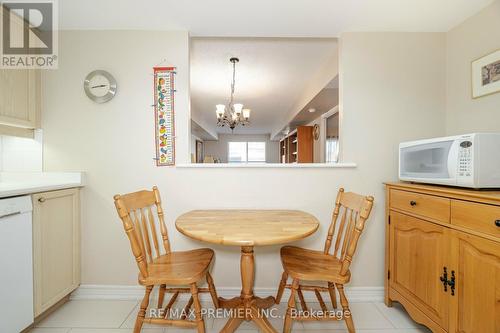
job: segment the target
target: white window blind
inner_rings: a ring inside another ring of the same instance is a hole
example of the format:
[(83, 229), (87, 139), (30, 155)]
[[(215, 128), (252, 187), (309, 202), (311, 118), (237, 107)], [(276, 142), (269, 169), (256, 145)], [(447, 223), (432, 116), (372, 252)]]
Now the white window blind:
[(243, 163), (247, 161), (247, 143), (245, 142), (229, 142), (228, 158), (228, 162), (231, 163)]
[(266, 146), (265, 142), (248, 142), (247, 144), (248, 150), (247, 148), (248, 154), (248, 162), (266, 162)]
[(327, 138), (326, 141), (326, 163), (334, 163), (338, 161), (338, 139), (336, 138)]
[(339, 156), (339, 114), (335, 113), (326, 119), (326, 136), (325, 155), (325, 159), (326, 163), (334, 163), (338, 162)]

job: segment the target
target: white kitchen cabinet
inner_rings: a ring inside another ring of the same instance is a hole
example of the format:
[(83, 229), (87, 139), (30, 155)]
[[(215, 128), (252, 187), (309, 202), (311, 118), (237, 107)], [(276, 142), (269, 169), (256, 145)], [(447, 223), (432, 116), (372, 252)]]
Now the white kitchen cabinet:
[(10, 69), (0, 69), (0, 124), (8, 126), (31, 129), (39, 127), (39, 112), (40, 102), (39, 98), (40, 80), (40, 73), (36, 70)]
[(75, 188), (34, 194), (32, 197), (33, 201), (33, 226), (34, 300), (35, 318), (61, 300), (79, 286), (80, 282), (80, 220), (79, 189)]
[[(32, 135), (33, 129), (40, 127), (40, 70), (14, 69), (0, 69), (0, 134), (26, 136)], [(16, 30), (18, 34), (22, 33), (23, 20), (17, 16), (11, 14), (11, 29)], [(3, 15), (0, 16), (0, 24), (2, 23)], [(2, 7), (1, 14), (3, 14), (4, 8)]]

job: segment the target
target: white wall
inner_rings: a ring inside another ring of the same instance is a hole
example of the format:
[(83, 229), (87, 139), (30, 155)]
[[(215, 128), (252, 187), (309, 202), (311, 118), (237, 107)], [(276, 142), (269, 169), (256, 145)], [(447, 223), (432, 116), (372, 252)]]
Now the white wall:
[(350, 190), (374, 194), (376, 203), (372, 219), (367, 225), (367, 230), (361, 241), (360, 252), (355, 268), (360, 270), (354, 273), (364, 274), (368, 280), (379, 285), (383, 283), (384, 241), (385, 220), (384, 215), (384, 182), (397, 180), (398, 143), (402, 141), (420, 138), (439, 136), (444, 133), (445, 86), (445, 35), (441, 33), (346, 33), (341, 36), (340, 55), (340, 137), (343, 161), (354, 161), (359, 165), (353, 177), (345, 177), (342, 182)]
[(367, 181), (380, 171), (383, 178), (394, 178), (397, 174), (398, 145), (400, 141), (438, 136), (444, 134), (445, 86), (445, 33), (347, 33), (342, 36), (340, 66), (341, 70), (340, 83), (340, 138), (342, 145), (342, 160), (357, 161), (360, 166), (360, 177), (366, 170)]
[(471, 62), (500, 48), (500, 0), (495, 2), (450, 31), (447, 35), (447, 95), (446, 130), (449, 135), (462, 134), (473, 132), (500, 132), (500, 93), (475, 99), (471, 98)]
[[(443, 34), (383, 34), (353, 33), (344, 35), (341, 50), (341, 120), (343, 128), (344, 160), (358, 163), (357, 169), (200, 169), (168, 167), (156, 168), (152, 159), (154, 155), (151, 68), (164, 58), (178, 67), (176, 105), (178, 155), (189, 156), (188, 36), (186, 32), (114, 31), (73, 31), (60, 33), (60, 69), (43, 73), (44, 166), (46, 171), (86, 170), (88, 183), (82, 193), (82, 284), (137, 284), (137, 269), (112, 201), (112, 195), (158, 185), (162, 194), (168, 227), (175, 250), (210, 245), (189, 240), (174, 229), (175, 217), (189, 210), (203, 208), (287, 208), (300, 209), (314, 214), (322, 224), (316, 234), (297, 244), (318, 249), (322, 249), (337, 189), (341, 186), (360, 193), (375, 195), (375, 206), (353, 266), (352, 286), (383, 286), (384, 212), (383, 182), (396, 179), (397, 144), (403, 140), (440, 135), (444, 133), (444, 68), (445, 46)], [(109, 70), (118, 80), (118, 95), (109, 103), (98, 105), (88, 100), (83, 91), (83, 79), (87, 73), (98, 68)], [(239, 287), (239, 248), (214, 246), (217, 256), (213, 275), (218, 286)], [(276, 287), (281, 272), (278, 246), (256, 248), (256, 287)]]
[(210, 155), (221, 160), (222, 163), (228, 163), (228, 144), (230, 141), (241, 142), (262, 142), (266, 142), (266, 163), (279, 163), (279, 141), (270, 141), (270, 134), (264, 135), (254, 135), (232, 134), (219, 134), (218, 141), (205, 141), (205, 155)]
[(42, 130), (35, 130), (34, 138), (28, 138), (9, 136), (0, 136), (0, 171), (5, 172), (42, 172), (42, 158), (43, 154), (42, 147)]

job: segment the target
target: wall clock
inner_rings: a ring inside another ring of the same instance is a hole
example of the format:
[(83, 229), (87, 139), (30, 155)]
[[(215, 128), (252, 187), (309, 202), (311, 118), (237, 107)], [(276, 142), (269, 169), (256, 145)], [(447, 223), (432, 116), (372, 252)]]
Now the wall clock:
[(318, 140), (319, 138), (320, 132), (320, 128), (318, 124), (315, 124), (313, 128), (313, 135), (315, 140)]
[(117, 88), (117, 84), (115, 79), (110, 73), (103, 70), (96, 70), (89, 73), (86, 77), (84, 81), (84, 90), (87, 96), (93, 101), (97, 103), (104, 103), (109, 101), (115, 96)]

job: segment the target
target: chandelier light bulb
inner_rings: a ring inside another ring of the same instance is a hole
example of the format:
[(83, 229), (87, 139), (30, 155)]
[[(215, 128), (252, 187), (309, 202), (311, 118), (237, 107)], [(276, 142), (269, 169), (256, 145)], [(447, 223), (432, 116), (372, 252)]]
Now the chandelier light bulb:
[(234, 106), (233, 106), (235, 114), (238, 116), (241, 114), (243, 108), (243, 104), (237, 103), (238, 104), (234, 104)]
[(243, 109), (242, 112), (243, 112), (243, 116), (245, 119), (249, 119), (251, 111), (250, 109)]
[(217, 118), (222, 118), (225, 112), (225, 105), (221, 104), (217, 104), (219, 105), (216, 105), (216, 110)]

